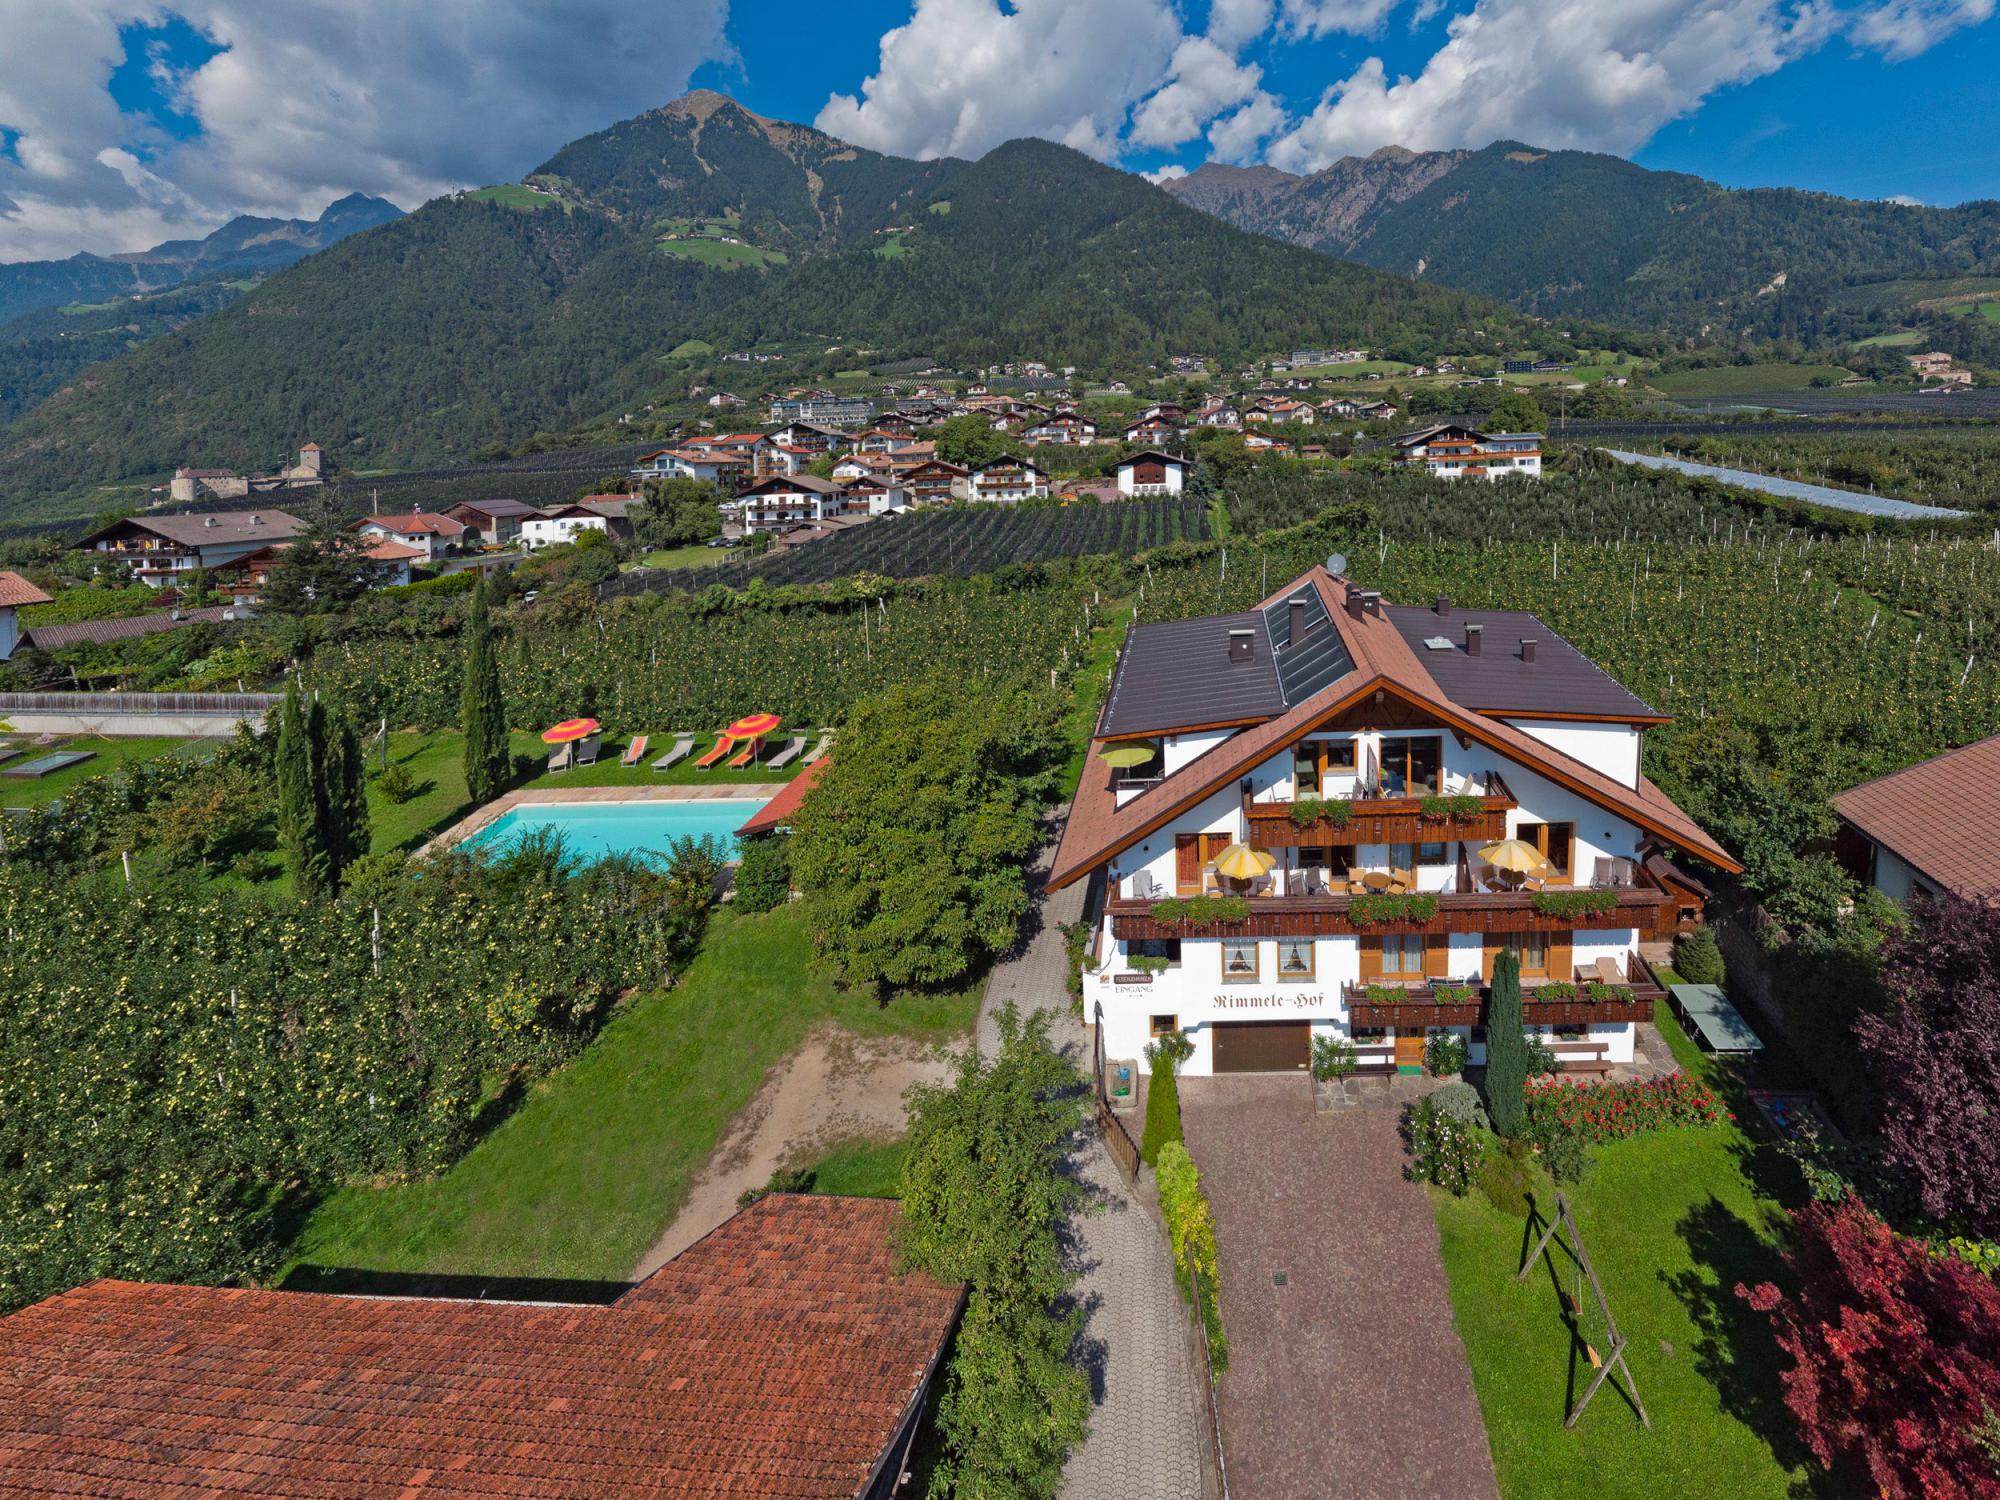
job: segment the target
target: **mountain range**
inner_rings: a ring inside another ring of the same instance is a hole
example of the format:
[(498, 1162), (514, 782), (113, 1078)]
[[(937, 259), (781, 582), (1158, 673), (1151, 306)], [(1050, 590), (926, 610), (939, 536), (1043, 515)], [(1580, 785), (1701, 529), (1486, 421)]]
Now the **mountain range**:
[(562, 431), (688, 384), (676, 349), (763, 347), (819, 356), (832, 346), (867, 364), (921, 352), (951, 363), (1031, 357), (1108, 373), (1189, 350), (1233, 360), (1301, 342), (1354, 340), (1413, 348), (1511, 347), (1534, 333), (1519, 314), (1480, 297), (1365, 268), (1229, 227), (1135, 177), (1043, 140), (1011, 141), (978, 160), (911, 161), (856, 148), (808, 127), (761, 118), (717, 93), (698, 92), (564, 147), (520, 183), (437, 200), (281, 270), (233, 303), (84, 374), (0, 432), (0, 515), (79, 513), (110, 499), (100, 488), (158, 475), (177, 464), (257, 465), (313, 436), (352, 468), (460, 461), (487, 445)]
[(165, 242), (144, 251), (100, 255), (84, 252), (63, 260), (0, 263), (0, 326), (28, 314), (65, 304), (92, 303), (162, 291), (190, 281), (259, 275), (287, 266), (350, 235), (400, 217), (403, 211), (387, 200), (357, 193), (332, 202), (315, 221), (238, 216), (203, 238)]
[(1550, 151), (1502, 140), (1482, 149), (1415, 152), (1396, 147), (1338, 161), (1309, 175), (1212, 163), (1164, 185), (1176, 198), (1241, 228), (1393, 272), (1480, 293), (1542, 317), (1603, 319), (1701, 337), (1794, 337), (1814, 342), (1863, 330), (1838, 307), (1857, 286), (2000, 272), (2000, 202), (1982, 200), (1950, 209), (1850, 199), (1790, 189), (1730, 189), (1688, 174), (1648, 170), (1616, 156), (1574, 151)]

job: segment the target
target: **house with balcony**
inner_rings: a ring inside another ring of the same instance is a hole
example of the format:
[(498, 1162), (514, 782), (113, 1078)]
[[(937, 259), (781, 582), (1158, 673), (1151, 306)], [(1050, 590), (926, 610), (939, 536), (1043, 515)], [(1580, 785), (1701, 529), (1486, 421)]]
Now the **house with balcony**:
[(965, 497), (968, 491), (970, 474), (968, 468), (937, 459), (931, 459), (913, 466), (901, 474), (901, 483), (907, 492), (910, 504), (918, 506), (945, 503)]
[(1455, 424), (1443, 424), (1398, 435), (1388, 440), (1387, 447), (1393, 461), (1399, 465), (1420, 468), (1437, 477), (1497, 480), (1511, 476), (1539, 478), (1542, 472), (1542, 436), (1534, 433), (1488, 433)]
[(73, 544), (73, 550), (91, 553), (102, 566), (129, 565), (138, 581), (157, 588), (175, 583), (198, 569), (215, 569), (275, 543), (296, 540), (306, 527), (287, 512), (268, 510), (126, 517), (90, 533)]
[(748, 488), (739, 497), (738, 519), (746, 532), (775, 532), (802, 522), (819, 522), (843, 513), (844, 502), (843, 486), (838, 482), (809, 475), (768, 478)]
[(1849, 872), (1899, 904), (1949, 893), (1971, 900), (1988, 901), (2000, 895), (2000, 734), (1846, 790), (1832, 800), (1840, 820), (1835, 849)]
[(349, 529), (355, 531), (370, 546), (387, 540), (417, 551), (423, 561), (435, 561), (455, 552), (466, 531), (466, 523), (448, 514), (415, 511), (407, 513), (390, 515), (373, 515), (351, 523)]
[(1187, 461), (1174, 455), (1156, 451), (1145, 451), (1130, 455), (1120, 461), (1114, 474), (1118, 494), (1128, 497), (1180, 495), (1183, 491), (1190, 466)]
[(1567, 1067), (1598, 1069), (1627, 1062), (1659, 989), (1641, 951), (1699, 923), (1706, 892), (1689, 861), (1732, 872), (1742, 867), (1641, 773), (1643, 734), (1666, 720), (1529, 613), (1397, 604), (1317, 567), (1244, 612), (1134, 626), (1127, 634), (1051, 874), (1052, 888), (1089, 880), (1094, 935), (1084, 974), (1086, 1016), (1101, 1023), (1107, 1056), (1141, 1060), (1149, 1040), (1176, 1031), (1193, 1041), (1192, 1074), (1306, 1069), (1314, 1036), (1350, 1041), (1365, 1070), (1417, 1069), (1432, 1030), (1457, 1032), (1481, 1061), (1487, 989), (1502, 951), (1519, 959), (1527, 1021)]
[(1050, 482), (1048, 473), (1028, 460), (1009, 456), (1001, 456), (972, 469), (968, 479), (968, 498), (974, 501), (1012, 503), (1050, 496)]

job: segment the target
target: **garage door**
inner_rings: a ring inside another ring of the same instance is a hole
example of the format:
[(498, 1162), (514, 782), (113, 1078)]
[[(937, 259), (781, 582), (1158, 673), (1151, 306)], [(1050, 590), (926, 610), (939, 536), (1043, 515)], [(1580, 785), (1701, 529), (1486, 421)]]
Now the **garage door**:
[(1213, 1071), (1218, 1074), (1234, 1073), (1278, 1072), (1302, 1070), (1308, 1066), (1310, 1051), (1309, 1041), (1310, 1023), (1305, 1021), (1222, 1022), (1214, 1026)]

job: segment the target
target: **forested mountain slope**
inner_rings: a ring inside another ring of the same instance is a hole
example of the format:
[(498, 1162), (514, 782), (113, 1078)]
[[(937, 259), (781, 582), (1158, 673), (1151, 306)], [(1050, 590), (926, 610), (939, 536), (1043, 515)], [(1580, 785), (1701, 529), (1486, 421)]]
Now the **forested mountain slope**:
[(1728, 189), (1687, 174), (1650, 171), (1615, 156), (1573, 151), (1547, 152), (1504, 140), (1482, 150), (1415, 153), (1391, 147), (1365, 158), (1347, 158), (1307, 177), (1211, 164), (1166, 186), (1176, 197), (1241, 227), (1403, 274), (1483, 293), (1543, 316), (1594, 317), (1684, 332), (1817, 338), (1842, 332), (1828, 312), (1837, 289), (1854, 284), (2000, 270), (2000, 201), (1943, 209), (1859, 201), (1787, 189)]
[(1235, 357), (1317, 338), (1461, 343), (1476, 328), (1504, 339), (1525, 333), (1520, 317), (1480, 298), (1370, 271), (1239, 231), (1181, 205), (1143, 181), (1046, 142), (1011, 142), (977, 163), (907, 161), (857, 149), (805, 127), (761, 119), (715, 94), (699, 93), (565, 147), (519, 185), (443, 200), (281, 272), (231, 306), (86, 373), (0, 434), (0, 516), (92, 508), (96, 487), (156, 476), (178, 464), (269, 465), (309, 435), (351, 469), (440, 462), (582, 422), (663, 387), (662, 355), (693, 336), (727, 347), (812, 337), (896, 355), (1041, 357), (1093, 368), (1185, 348)]

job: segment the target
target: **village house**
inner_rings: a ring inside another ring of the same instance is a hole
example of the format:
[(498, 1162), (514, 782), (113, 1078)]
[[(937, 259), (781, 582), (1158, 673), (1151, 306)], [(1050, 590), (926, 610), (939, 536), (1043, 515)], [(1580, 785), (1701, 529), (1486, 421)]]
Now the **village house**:
[(1127, 497), (1152, 496), (1177, 496), (1183, 492), (1189, 467), (1187, 460), (1162, 452), (1149, 450), (1129, 455), (1120, 461), (1115, 472), (1117, 493)]
[(1359, 416), (1361, 408), (1360, 403), (1346, 397), (1335, 397), (1320, 403), (1316, 408), (1317, 415), (1323, 420), (1353, 420)]
[[(0, 1444), (7, 1486), (23, 1494), (233, 1495), (247, 1497), (364, 1495), (730, 1496), (754, 1500), (888, 1500), (896, 1494), (948, 1341), (964, 1306), (964, 1290), (900, 1266), (894, 1241), (902, 1208), (890, 1200), (782, 1193), (765, 1196), (608, 1302), (329, 1293), (94, 1280), (0, 1320)], [(79, 1464), (95, 1477), (79, 1490)]]
[(351, 523), (349, 528), (369, 542), (391, 540), (418, 551), (424, 561), (434, 561), (454, 552), (466, 530), (465, 523), (449, 515), (417, 511), (403, 514), (370, 516)]
[(605, 515), (577, 504), (545, 509), (523, 523), (519, 538), (521, 546), (532, 553), (548, 546), (574, 542), (583, 531), (596, 531), (610, 536), (611, 522)]
[(278, 510), (259, 511), (128, 517), (89, 533), (73, 544), (73, 550), (92, 553), (103, 566), (130, 565), (137, 580), (155, 588), (176, 582), (197, 569), (213, 569), (276, 542), (294, 540), (306, 529), (295, 517)]
[(1223, 398), (1212, 398), (1196, 408), (1191, 419), (1194, 425), (1233, 430), (1241, 425), (1241, 412), (1237, 406)]
[(1290, 396), (1259, 397), (1248, 407), (1249, 419), (1273, 423), (1311, 425), (1317, 414), (1311, 405)]
[(842, 514), (849, 516), (860, 515), (877, 516), (908, 509), (911, 503), (908, 492), (898, 479), (890, 476), (869, 474), (858, 477), (846, 483), (842, 490)]
[(841, 513), (844, 487), (838, 482), (807, 475), (770, 477), (753, 484), (738, 496), (738, 521), (746, 532), (775, 531), (799, 522), (820, 521)]
[(503, 545), (518, 536), (522, 523), (540, 513), (534, 508), (514, 498), (459, 502), (446, 510), (446, 515), (460, 522), (465, 529), (461, 539), (462, 544)]
[(0, 570), (0, 660), (11, 659), (21, 638), (16, 617), (17, 608), (52, 603), (52, 598), (16, 572)]
[(635, 533), (630, 513), (633, 508), (643, 504), (641, 497), (615, 492), (585, 495), (567, 509), (597, 515), (605, 520), (608, 533), (616, 540), (631, 540)]
[(1012, 503), (1050, 496), (1049, 474), (1031, 461), (1011, 456), (1001, 456), (972, 469), (968, 478), (967, 497), (974, 501)]
[[(1512, 950), (1523, 976), (1526, 1021), (1568, 1069), (1595, 1071), (1632, 1060), (1636, 1030), (1661, 992), (1639, 950), (1698, 924), (1706, 891), (1676, 856), (1735, 873), (1742, 867), (1640, 772), (1641, 737), (1664, 719), (1529, 613), (1397, 605), (1317, 566), (1244, 612), (1129, 628), (1049, 882), (1056, 889), (1099, 874), (1104, 890), (1084, 979), (1086, 1017), (1101, 1015), (1106, 1055), (1140, 1065), (1149, 1040), (1181, 1032), (1195, 1045), (1186, 1072), (1304, 1071), (1316, 1035), (1353, 1043), (1366, 1070), (1416, 1070), (1430, 1030), (1454, 1031), (1482, 1061), (1485, 990), (1500, 952)], [(1240, 898), (1209, 909), (1208, 896)]]
[(1900, 904), (1948, 891), (1966, 899), (1984, 901), (2000, 897), (2000, 735), (1943, 754), (1838, 794), (1832, 802), (1840, 821), (1836, 845), (1841, 861), (1853, 875)]
[(1529, 433), (1488, 433), (1455, 424), (1442, 424), (1398, 435), (1385, 444), (1395, 464), (1422, 468), (1436, 477), (1498, 479), (1511, 476), (1539, 478), (1542, 472), (1541, 434)]
[(875, 416), (875, 405), (868, 400), (827, 395), (819, 395), (797, 399), (782, 399), (771, 402), (769, 410), (769, 421), (774, 424), (805, 422), (841, 428), (858, 428), (868, 425)]
[(934, 458), (904, 471), (900, 479), (912, 505), (931, 505), (964, 498), (968, 494), (969, 472), (967, 468)]
[(817, 421), (794, 419), (778, 429), (770, 438), (774, 442), (817, 455), (834, 451), (848, 443), (848, 433), (840, 428)]
[(1175, 421), (1160, 415), (1140, 418), (1124, 426), (1121, 434), (1122, 440), (1129, 444), (1141, 444), (1150, 445), (1176, 441), (1181, 437), (1181, 426)]
[(1289, 440), (1255, 428), (1245, 428), (1242, 433), (1242, 443), (1248, 451), (1259, 452), (1270, 451), (1284, 456), (1292, 453), (1292, 445)]
[(1094, 421), (1073, 412), (1056, 414), (1023, 429), (1021, 435), (1024, 441), (1034, 445), (1089, 446), (1097, 442), (1098, 428)]
[(753, 460), (739, 455), (686, 448), (660, 450), (643, 456), (629, 472), (629, 478), (640, 483), (650, 479), (687, 478), (732, 489), (752, 474)]

